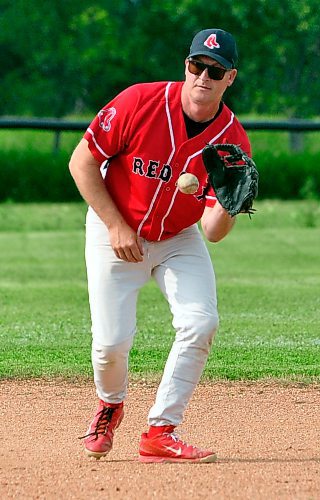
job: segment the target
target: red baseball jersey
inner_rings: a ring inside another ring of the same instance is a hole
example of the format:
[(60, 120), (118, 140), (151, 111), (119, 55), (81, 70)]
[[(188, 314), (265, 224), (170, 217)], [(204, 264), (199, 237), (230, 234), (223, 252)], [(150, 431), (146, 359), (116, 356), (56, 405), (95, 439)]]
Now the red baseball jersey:
[[(103, 164), (101, 169), (107, 189), (127, 222), (140, 236), (150, 241), (158, 241), (174, 236), (185, 228), (199, 221), (206, 206), (214, 207), (216, 199), (214, 193), (209, 184), (201, 153), (207, 143), (231, 143), (239, 145), (251, 157), (251, 150), (248, 138), (243, 128), (231, 110), (224, 103), (221, 111), (214, 121), (200, 134), (188, 140), (181, 103), (181, 91), (183, 82), (157, 82), (133, 85), (119, 94), (99, 112), (88, 128), (84, 136), (94, 157)], [(194, 195), (184, 194), (179, 191), (176, 184), (179, 176), (183, 172), (193, 173), (199, 179), (199, 189)]]

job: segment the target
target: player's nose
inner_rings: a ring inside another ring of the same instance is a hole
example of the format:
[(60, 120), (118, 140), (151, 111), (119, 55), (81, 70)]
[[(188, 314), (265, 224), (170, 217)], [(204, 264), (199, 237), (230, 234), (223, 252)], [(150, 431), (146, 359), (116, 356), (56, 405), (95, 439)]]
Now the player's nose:
[(199, 76), (200, 79), (203, 80), (208, 80), (209, 78), (208, 71), (206, 67), (201, 74)]

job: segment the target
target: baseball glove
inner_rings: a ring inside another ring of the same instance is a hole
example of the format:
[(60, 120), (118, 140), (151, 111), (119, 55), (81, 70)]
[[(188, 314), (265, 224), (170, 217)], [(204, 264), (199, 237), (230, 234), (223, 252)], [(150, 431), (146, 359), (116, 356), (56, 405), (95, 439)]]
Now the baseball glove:
[(203, 161), (208, 174), (209, 181), (214, 190), (219, 203), (225, 208), (232, 217), (239, 213), (248, 213), (250, 217), (256, 210), (251, 206), (258, 193), (258, 181), (259, 175), (254, 162), (239, 146), (232, 144), (208, 144), (203, 150), (202, 155)]

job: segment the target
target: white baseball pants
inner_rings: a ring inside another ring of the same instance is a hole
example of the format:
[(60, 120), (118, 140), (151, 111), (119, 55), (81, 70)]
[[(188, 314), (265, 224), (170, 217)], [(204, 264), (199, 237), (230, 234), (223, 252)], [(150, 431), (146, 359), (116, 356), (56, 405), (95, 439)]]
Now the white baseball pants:
[(193, 225), (172, 238), (159, 242), (144, 241), (144, 258), (142, 263), (129, 263), (116, 258), (109, 242), (107, 228), (90, 207), (86, 219), (86, 258), (89, 298), (92, 323), (92, 360), (95, 384), (98, 397), (107, 402), (115, 403), (123, 401), (126, 397), (128, 373), (128, 358), (136, 330), (136, 309), (138, 293), (141, 288), (151, 277), (155, 279), (168, 302), (173, 318), (172, 324), (176, 331), (176, 336), (166, 363), (154, 406), (150, 410), (148, 419), (149, 425), (178, 425), (182, 420), (184, 411), (196, 385), (200, 378), (209, 353), (213, 337), (218, 327), (218, 319), (215, 278), (210, 257), (197, 225)]

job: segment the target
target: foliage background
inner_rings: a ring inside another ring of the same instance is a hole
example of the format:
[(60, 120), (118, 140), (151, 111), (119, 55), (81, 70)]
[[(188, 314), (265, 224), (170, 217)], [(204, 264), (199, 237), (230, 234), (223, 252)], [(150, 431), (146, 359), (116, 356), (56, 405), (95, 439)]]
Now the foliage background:
[[(0, 130), (0, 141), (2, 149), (0, 161), (0, 202), (57, 202), (80, 201), (81, 197), (69, 172), (68, 164), (71, 153), (82, 136), (84, 132), (65, 132), (61, 135), (60, 148), (57, 152), (53, 147), (54, 143), (54, 134), (49, 131), (11, 130)], [(305, 133), (303, 140), (303, 151), (291, 153), (289, 132), (257, 131), (251, 131), (249, 136), (253, 149), (253, 155), (259, 170), (259, 199), (306, 199), (320, 202), (320, 170), (318, 166), (320, 162), (319, 132)]]
[(279, 114), (288, 117), (313, 117), (319, 115), (319, 53), (320, 49), (318, 0), (247, 0), (212, 2), (197, 0), (93, 0), (41, 0), (0, 0), (0, 71), (2, 86), (2, 98), (0, 102), (0, 115), (29, 115), (58, 117), (95, 112), (114, 95), (131, 83), (156, 80), (174, 80), (183, 78), (184, 62), (193, 36), (200, 28), (219, 27), (232, 32), (237, 39), (240, 57), (238, 78), (230, 93), (226, 95), (226, 102), (237, 113)]

